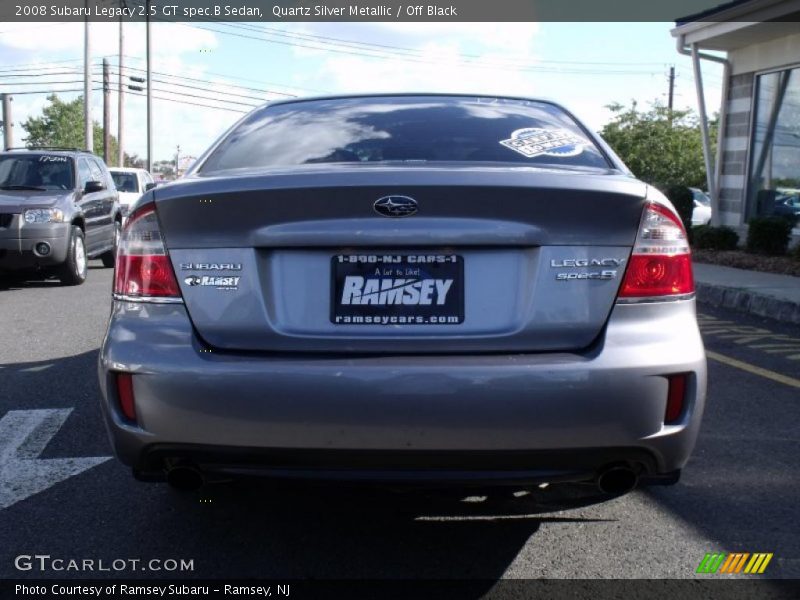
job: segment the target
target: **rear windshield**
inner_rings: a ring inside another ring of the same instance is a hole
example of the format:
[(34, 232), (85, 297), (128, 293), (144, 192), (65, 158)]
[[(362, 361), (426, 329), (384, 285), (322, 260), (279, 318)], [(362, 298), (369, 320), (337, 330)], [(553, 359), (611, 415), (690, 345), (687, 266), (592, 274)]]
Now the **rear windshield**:
[(0, 189), (7, 190), (73, 190), (73, 162), (68, 156), (53, 154), (26, 154), (24, 155), (0, 155)]
[(114, 171), (109, 171), (114, 182), (116, 189), (121, 192), (132, 193), (139, 193), (138, 184), (138, 179), (135, 173)]
[(199, 171), (206, 172), (240, 168), (289, 166), (316, 163), (376, 163), (389, 161), (438, 162), (446, 161), (568, 165), (606, 168), (610, 166), (604, 156), (571, 117), (558, 107), (545, 102), (485, 97), (418, 96), (414, 97), (381, 97), (326, 99), (273, 105), (257, 110), (238, 125), (211, 154)]

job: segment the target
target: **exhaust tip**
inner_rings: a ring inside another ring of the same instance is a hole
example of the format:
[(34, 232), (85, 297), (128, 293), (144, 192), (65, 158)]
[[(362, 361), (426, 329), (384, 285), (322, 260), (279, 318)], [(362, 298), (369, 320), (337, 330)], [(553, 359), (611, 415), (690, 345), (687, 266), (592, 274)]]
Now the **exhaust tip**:
[(182, 491), (195, 491), (201, 488), (205, 484), (205, 479), (202, 473), (194, 467), (190, 466), (178, 466), (170, 469), (167, 473), (167, 483), (175, 489)]
[(598, 477), (597, 482), (598, 489), (603, 493), (615, 495), (621, 495), (629, 492), (635, 488), (638, 482), (638, 476), (632, 469), (625, 467), (611, 467), (602, 472)]

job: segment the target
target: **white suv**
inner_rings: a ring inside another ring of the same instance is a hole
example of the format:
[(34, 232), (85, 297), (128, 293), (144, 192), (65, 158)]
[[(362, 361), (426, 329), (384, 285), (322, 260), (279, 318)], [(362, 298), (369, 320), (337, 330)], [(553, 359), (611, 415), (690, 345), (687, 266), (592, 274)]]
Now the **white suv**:
[(115, 167), (109, 169), (116, 188), (119, 193), (119, 202), (122, 209), (123, 215), (127, 216), (129, 208), (143, 193), (156, 185), (151, 175), (147, 170), (138, 168), (129, 168)]

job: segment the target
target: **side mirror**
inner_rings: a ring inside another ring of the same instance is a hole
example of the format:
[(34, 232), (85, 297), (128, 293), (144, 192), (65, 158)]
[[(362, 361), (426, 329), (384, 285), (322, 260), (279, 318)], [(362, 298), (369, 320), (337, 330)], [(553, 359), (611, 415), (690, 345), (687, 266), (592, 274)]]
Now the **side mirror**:
[(84, 190), (85, 194), (99, 192), (105, 190), (105, 186), (102, 182), (98, 181), (88, 181), (85, 186)]
[(149, 191), (155, 188), (156, 186), (156, 184), (152, 182), (150, 183), (146, 183), (145, 186), (145, 191)]

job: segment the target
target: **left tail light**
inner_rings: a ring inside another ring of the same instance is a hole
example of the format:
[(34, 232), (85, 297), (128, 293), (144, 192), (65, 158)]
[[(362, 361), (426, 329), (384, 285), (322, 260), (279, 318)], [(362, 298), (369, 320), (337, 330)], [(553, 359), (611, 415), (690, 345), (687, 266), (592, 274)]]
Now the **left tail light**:
[(668, 207), (655, 203), (648, 203), (645, 207), (640, 227), (618, 296), (622, 301), (662, 300), (679, 299), (695, 291), (689, 246), (685, 230), (679, 218)]
[(149, 301), (181, 301), (180, 289), (165, 246), (158, 222), (155, 205), (151, 203), (141, 207), (129, 216), (123, 230), (117, 250), (114, 289), (115, 297), (120, 299)]

